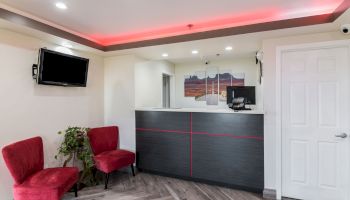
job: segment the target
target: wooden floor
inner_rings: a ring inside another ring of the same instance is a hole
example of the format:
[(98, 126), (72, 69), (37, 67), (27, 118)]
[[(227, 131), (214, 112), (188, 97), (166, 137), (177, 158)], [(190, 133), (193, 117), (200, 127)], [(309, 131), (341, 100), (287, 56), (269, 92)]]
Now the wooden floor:
[(110, 178), (109, 190), (104, 190), (103, 184), (94, 187), (86, 188), (80, 191), (79, 192), (79, 198), (74, 198), (72, 193), (67, 193), (63, 200), (81, 199), (82, 200), (262, 200), (261, 195), (227, 188), (215, 186), (189, 181), (143, 173), (139, 173), (134, 177), (126, 173), (114, 173)]

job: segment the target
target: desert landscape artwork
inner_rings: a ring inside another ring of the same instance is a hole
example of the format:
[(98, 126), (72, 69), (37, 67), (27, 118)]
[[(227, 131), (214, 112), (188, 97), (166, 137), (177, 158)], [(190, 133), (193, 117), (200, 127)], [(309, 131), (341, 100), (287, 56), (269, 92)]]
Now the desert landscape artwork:
[(204, 71), (198, 71), (193, 75), (189, 75), (185, 76), (185, 83), (184, 81), (185, 90), (184, 88), (185, 93), (185, 97), (195, 97), (197, 101), (206, 101), (205, 97), (206, 93), (206, 72)]
[(234, 73), (230, 70), (220, 70), (220, 73), (217, 68), (209, 68), (205, 71), (198, 71), (191, 75), (186, 75), (184, 81), (184, 97), (194, 97), (196, 101), (206, 101), (207, 105), (218, 105), (218, 101), (226, 101), (227, 94), (226, 93), (226, 86), (244, 86), (245, 82), (245, 73)]

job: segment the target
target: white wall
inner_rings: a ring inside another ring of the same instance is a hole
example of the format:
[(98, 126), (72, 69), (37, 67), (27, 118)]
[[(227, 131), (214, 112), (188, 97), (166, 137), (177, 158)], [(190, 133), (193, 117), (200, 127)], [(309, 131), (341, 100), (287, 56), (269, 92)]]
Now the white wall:
[[(278, 189), (277, 186), (280, 185), (280, 180), (277, 179), (277, 173), (281, 173), (276, 169), (276, 156), (281, 154), (280, 152), (276, 152), (276, 145), (280, 145), (276, 140), (276, 134), (281, 130), (276, 130), (276, 116), (280, 114), (276, 110), (276, 48), (280, 46), (318, 42), (326, 41), (330, 41), (344, 39), (350, 39), (350, 36), (345, 36), (338, 32), (330, 32), (324, 33), (287, 37), (265, 40), (263, 41), (264, 61), (264, 74), (263, 83), (264, 105), (265, 116), (264, 117), (264, 150), (265, 162), (264, 166), (265, 172), (265, 188), (272, 189)], [(280, 191), (278, 191), (278, 195), (280, 195)]]
[[(262, 109), (262, 101), (260, 89), (260, 85), (258, 82), (258, 65), (255, 64), (255, 59), (253, 55), (252, 57), (242, 58), (229, 59), (217, 60), (212, 62), (208, 65), (206, 65), (202, 62), (196, 62), (188, 63), (176, 64), (175, 69), (175, 79), (176, 94), (175, 101), (177, 107), (182, 107), (186, 108), (193, 107), (208, 107), (205, 101), (195, 101), (195, 97), (184, 97), (184, 76), (193, 74), (197, 71), (205, 71), (209, 67), (216, 67), (220, 70), (232, 70), (233, 73), (245, 73), (245, 85), (250, 86), (256, 86), (256, 100), (258, 109)], [(210, 107), (227, 108), (226, 102), (219, 102), (219, 106), (208, 106)]]
[[(72, 52), (76, 55), (88, 58), (90, 59), (87, 88), (77, 88), (37, 85), (31, 77), (31, 65), (37, 62), (38, 50), (41, 47), (47, 47), (53, 50), (56, 46), (31, 37), (3, 30), (0, 30), (0, 119), (0, 149), (6, 145), (16, 141), (36, 136), (43, 136), (45, 160), (45, 166), (50, 167), (59, 166), (63, 164), (53, 158), (62, 139), (56, 132), (66, 129), (69, 126), (75, 126), (94, 127), (103, 125), (103, 60), (101, 57), (78, 52)], [(6, 167), (1, 154), (0, 159), (0, 200), (8, 200), (12, 199), (12, 189), (13, 181)]]
[(173, 64), (169, 62), (165, 61), (148, 61), (136, 63), (135, 68), (135, 107), (162, 107), (162, 90), (163, 74), (171, 75), (170, 86), (171, 93), (170, 96), (170, 101), (172, 106), (174, 103), (175, 92), (174, 79), (175, 69)]
[(104, 92), (105, 96), (104, 103), (104, 119), (106, 125), (115, 125), (119, 126), (120, 136), (119, 134), (120, 142), (120, 147), (126, 149), (133, 151), (135, 151), (135, 81), (135, 64), (143, 60), (131, 55), (129, 56), (118, 56), (106, 58), (104, 61), (105, 69), (104, 68), (105, 77), (104, 84), (105, 82)]

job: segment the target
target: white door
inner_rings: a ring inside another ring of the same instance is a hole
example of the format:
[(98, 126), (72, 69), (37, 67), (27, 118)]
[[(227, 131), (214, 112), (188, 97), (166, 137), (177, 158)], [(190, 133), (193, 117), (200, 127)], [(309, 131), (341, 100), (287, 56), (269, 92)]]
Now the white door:
[(349, 50), (346, 46), (342, 47), (324, 48), (305, 50), (289, 51), (282, 53), (282, 196), (299, 199), (312, 200), (349, 200), (349, 152), (349, 132), (350, 116), (349, 81), (350, 77), (349, 64)]

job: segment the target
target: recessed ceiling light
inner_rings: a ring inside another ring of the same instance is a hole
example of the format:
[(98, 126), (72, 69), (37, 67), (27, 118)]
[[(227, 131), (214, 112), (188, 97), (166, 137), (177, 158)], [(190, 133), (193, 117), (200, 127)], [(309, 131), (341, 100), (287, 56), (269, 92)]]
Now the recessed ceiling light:
[(61, 45), (67, 48), (72, 48), (73, 46), (71, 44), (67, 43), (64, 43)]
[(163, 53), (162, 56), (163, 57), (168, 57), (168, 54), (167, 53)]
[(232, 46), (229, 46), (225, 47), (226, 52), (227, 51), (229, 51), (233, 50), (233, 47)]
[(61, 2), (58, 2), (55, 4), (57, 8), (64, 10), (68, 8), (67, 7), (65, 3)]
[(197, 50), (192, 50), (192, 54), (198, 54), (200, 52)]

